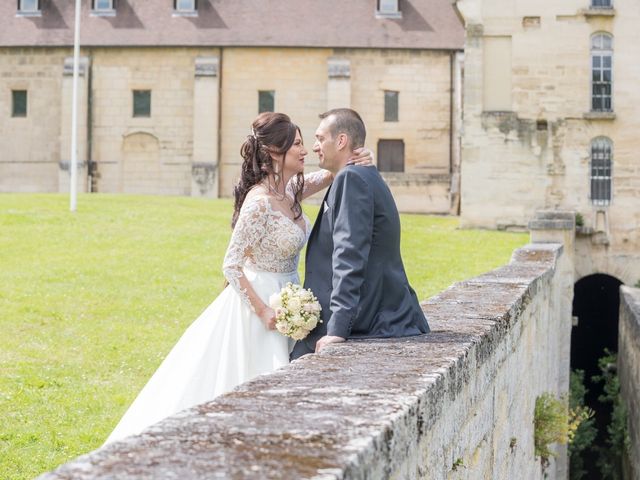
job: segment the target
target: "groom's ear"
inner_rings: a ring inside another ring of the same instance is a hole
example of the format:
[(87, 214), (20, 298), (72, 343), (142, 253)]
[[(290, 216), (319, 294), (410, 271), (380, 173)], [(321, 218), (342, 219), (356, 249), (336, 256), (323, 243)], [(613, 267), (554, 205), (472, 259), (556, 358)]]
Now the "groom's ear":
[(349, 139), (347, 135), (344, 133), (339, 133), (337, 137), (337, 144), (336, 146), (337, 150), (341, 150), (347, 147), (349, 143)]

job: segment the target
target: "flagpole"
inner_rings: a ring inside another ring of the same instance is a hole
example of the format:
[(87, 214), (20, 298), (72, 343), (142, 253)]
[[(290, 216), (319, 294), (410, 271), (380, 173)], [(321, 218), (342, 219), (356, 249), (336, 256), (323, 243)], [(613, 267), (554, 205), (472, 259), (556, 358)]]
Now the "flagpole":
[(77, 146), (78, 100), (79, 61), (80, 43), (80, 26), (81, 0), (75, 0), (75, 22), (74, 45), (73, 78), (72, 105), (71, 149), (70, 178), (70, 211), (75, 213), (77, 204), (77, 165), (78, 161), (77, 154), (78, 150)]

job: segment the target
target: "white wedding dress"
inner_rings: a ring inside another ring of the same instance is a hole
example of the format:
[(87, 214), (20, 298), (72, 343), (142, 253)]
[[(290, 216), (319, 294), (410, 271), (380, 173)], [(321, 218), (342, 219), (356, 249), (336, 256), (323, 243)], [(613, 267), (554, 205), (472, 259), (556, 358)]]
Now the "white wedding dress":
[(289, 339), (277, 332), (266, 329), (259, 317), (252, 311), (246, 291), (241, 285), (248, 280), (256, 294), (267, 304), (269, 296), (279, 291), (287, 282), (300, 283), (297, 271), (299, 254), (306, 242), (311, 229), (308, 218), (303, 215), (303, 225), (296, 223), (272, 205), (267, 195), (249, 197), (243, 204), (226, 253), (223, 268), (229, 284), (223, 291), (188, 328), (134, 401), (105, 443), (112, 442), (140, 432), (145, 428), (176, 412), (210, 400), (259, 374), (270, 372), (289, 363)]

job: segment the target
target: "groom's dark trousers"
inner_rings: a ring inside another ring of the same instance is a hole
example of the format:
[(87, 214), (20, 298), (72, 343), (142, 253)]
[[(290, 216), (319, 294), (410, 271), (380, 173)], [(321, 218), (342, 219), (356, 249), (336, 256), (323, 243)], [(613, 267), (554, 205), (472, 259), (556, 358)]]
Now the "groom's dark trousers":
[(402, 262), (400, 250), (400, 220), (395, 203), (390, 191), (375, 167), (345, 166), (336, 176), (332, 185), (326, 195), (311, 233), (306, 252), (304, 287), (312, 290), (321, 304), (323, 321), (303, 340), (296, 343), (291, 354), (291, 360), (315, 351), (315, 343), (325, 334), (347, 338), (375, 338), (411, 336), (426, 333), (430, 330), (415, 293), (409, 284)]

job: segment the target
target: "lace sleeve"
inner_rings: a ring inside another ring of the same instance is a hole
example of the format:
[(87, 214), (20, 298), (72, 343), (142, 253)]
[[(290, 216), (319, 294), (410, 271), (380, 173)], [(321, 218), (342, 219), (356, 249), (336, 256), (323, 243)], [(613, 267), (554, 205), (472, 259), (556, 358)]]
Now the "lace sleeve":
[[(328, 170), (319, 170), (304, 175), (304, 187), (302, 193), (302, 199), (305, 199), (329, 186), (333, 180), (333, 175)], [(287, 193), (293, 198), (293, 181), (295, 181), (295, 175), (287, 186)]]
[(239, 293), (241, 297), (255, 313), (263, 303), (255, 293), (250, 283), (243, 273), (243, 266), (248, 262), (253, 264), (253, 246), (259, 243), (266, 232), (268, 199), (260, 197), (253, 197), (245, 201), (242, 207), (228, 246), (223, 263), (223, 274), (231, 286)]

